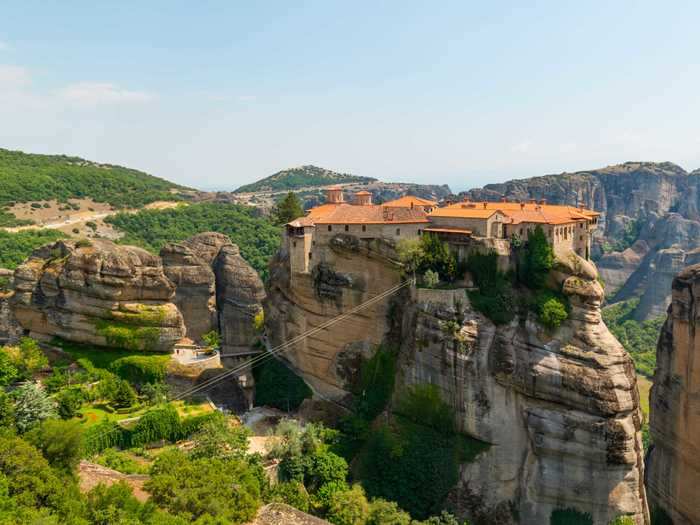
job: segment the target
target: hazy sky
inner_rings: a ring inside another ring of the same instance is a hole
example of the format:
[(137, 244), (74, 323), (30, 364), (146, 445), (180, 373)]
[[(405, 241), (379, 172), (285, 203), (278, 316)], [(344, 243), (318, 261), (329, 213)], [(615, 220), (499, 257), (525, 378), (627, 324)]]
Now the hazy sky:
[(456, 190), (511, 178), (598, 167), (628, 160), (674, 161), (687, 169), (700, 168), (700, 2), (565, 1), (539, 2), (363, 2), (317, 1), (311, 2), (59, 1), (2, 0), (0, 7), (0, 147), (37, 152), (74, 154), (98, 161), (127, 165), (192, 186), (232, 188), (290, 166), (309, 164), (390, 180), (448, 183)]

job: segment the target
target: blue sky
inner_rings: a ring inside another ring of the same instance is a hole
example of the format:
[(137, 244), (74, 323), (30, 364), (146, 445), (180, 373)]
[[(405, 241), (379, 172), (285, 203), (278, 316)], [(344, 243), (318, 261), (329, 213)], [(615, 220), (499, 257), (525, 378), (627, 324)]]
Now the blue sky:
[(98, 161), (122, 164), (197, 187), (233, 188), (287, 167), (310, 164), (384, 179), (449, 184), (456, 190), (511, 178), (598, 167), (628, 160), (674, 161), (687, 169), (700, 168), (700, 43), (698, 2), (565, 2), (388, 2), (221, 2), (131, 1), (109, 2), (4, 0), (0, 9), (0, 147), (36, 152), (75, 154)]

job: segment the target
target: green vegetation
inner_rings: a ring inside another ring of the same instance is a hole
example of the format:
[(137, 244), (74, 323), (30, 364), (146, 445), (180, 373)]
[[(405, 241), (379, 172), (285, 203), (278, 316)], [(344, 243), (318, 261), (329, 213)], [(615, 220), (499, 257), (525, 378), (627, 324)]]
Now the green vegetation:
[(71, 198), (91, 198), (99, 202), (105, 202), (118, 207), (129, 207), (136, 208), (157, 200), (175, 200), (179, 198), (176, 191), (187, 189), (170, 182), (139, 171), (118, 166), (98, 164), (78, 158), (59, 155), (40, 155), (0, 149), (0, 205), (13, 203), (56, 199), (63, 202)]
[(125, 474), (148, 474), (148, 466), (135, 460), (129, 453), (112, 448), (109, 448), (92, 458), (92, 461), (99, 464)]
[(235, 193), (249, 192), (276, 191), (291, 190), (314, 186), (324, 186), (342, 183), (358, 183), (373, 182), (377, 179), (335, 172), (314, 166), (310, 165), (306, 165), (281, 171), (253, 183), (239, 187)]
[(114, 348), (119, 348), (133, 351), (142, 350), (146, 351), (155, 349), (160, 337), (160, 328), (152, 326), (137, 326), (125, 323), (103, 320), (97, 322), (97, 334), (105, 338), (108, 345)]
[(212, 231), (228, 235), (234, 243), (238, 245), (242, 256), (260, 275), (266, 275), (268, 262), (278, 248), (280, 235), (279, 229), (266, 219), (257, 216), (253, 208), (238, 205), (215, 203), (203, 203), (162, 210), (144, 210), (135, 214), (121, 213), (107, 218), (106, 221), (126, 234), (119, 242), (141, 246), (156, 254), (166, 243), (181, 241), (201, 232)]
[(567, 304), (568, 304), (566, 297), (561, 294), (557, 294), (549, 290), (542, 289), (536, 292), (530, 304), (530, 308), (536, 313), (541, 324), (551, 330), (558, 328), (564, 320), (568, 318)]
[(255, 380), (255, 404), (259, 406), (265, 405), (289, 412), (297, 409), (305, 399), (311, 397), (312, 391), (301, 378), (294, 373), (290, 368), (278, 360), (273, 358), (257, 363), (253, 368), (253, 373)]
[(515, 299), (513, 293), (513, 284), (507, 275), (499, 271), (497, 262), (498, 256), (495, 251), (486, 254), (472, 253), (467, 260), (467, 267), (470, 272), (479, 291), (469, 291), (469, 298), (474, 308), (484, 314), (496, 324), (505, 324), (511, 321), (515, 316)]
[(293, 192), (289, 192), (280, 202), (278, 202), (273, 210), (273, 216), (277, 225), (282, 225), (291, 221), (304, 215), (303, 207), (301, 202)]
[(374, 429), (361, 456), (361, 477), (363, 485), (370, 495), (394, 501), (416, 518), (423, 519), (441, 510), (448, 492), (458, 481), (458, 464), (472, 460), (489, 445), (460, 435), (454, 427), (454, 415), (448, 405), (441, 400), (437, 388), (432, 385), (419, 385), (407, 391), (400, 399), (395, 409), (395, 418), (393, 422)]
[(568, 508), (566, 509), (557, 509), (553, 511), (550, 517), (550, 525), (593, 525), (593, 519), (589, 514), (580, 512), (575, 509)]
[[(411, 239), (401, 240), (397, 245), (397, 250), (400, 261), (404, 264), (407, 273), (416, 273), (423, 277), (428, 271), (437, 273), (439, 279), (452, 283), (457, 276), (457, 263), (456, 258), (449, 248), (448, 244), (440, 240), (436, 235), (424, 234), (418, 239)], [(431, 284), (435, 287), (434, 278), (430, 276)]]
[(656, 364), (656, 347), (660, 332), (666, 317), (661, 317), (641, 322), (637, 321), (632, 317), (640, 299), (632, 299), (627, 301), (620, 302), (603, 309), (602, 314), (605, 324), (628, 352), (634, 361), (637, 372), (649, 378), (653, 377)]
[(0, 230), (0, 268), (14, 269), (27, 259), (35, 249), (65, 237), (65, 234), (57, 230), (47, 229), (42, 229), (38, 230), (27, 230), (13, 233)]

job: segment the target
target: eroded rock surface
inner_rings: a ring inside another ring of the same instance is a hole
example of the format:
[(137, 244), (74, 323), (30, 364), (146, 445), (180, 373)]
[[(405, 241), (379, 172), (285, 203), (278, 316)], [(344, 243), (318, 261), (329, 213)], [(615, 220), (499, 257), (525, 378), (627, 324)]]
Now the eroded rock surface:
[(117, 245), (102, 238), (89, 241), (61, 241), (39, 248), (14, 273), (15, 294), (11, 302), (18, 323), (36, 337), (46, 339), (57, 336), (70, 341), (151, 351), (168, 351), (186, 332), (181, 314), (173, 302), (175, 287), (164, 274), (160, 258), (136, 247)]
[[(570, 260), (559, 262), (552, 275), (571, 302), (570, 318), (553, 335), (546, 332), (531, 317), (498, 327), (469, 306), (466, 294), (457, 301), (453, 291), (432, 291), (428, 300), (419, 292), (404, 315), (400, 370), (402, 386), (425, 383), (435, 384), (457, 413), (457, 424), (464, 433), (490, 443), (491, 447), (462, 469), (460, 485), (452, 492), (451, 504), (480, 524), (548, 523), (554, 509), (574, 508), (592, 516), (595, 524), (603, 525), (621, 515), (629, 515), (640, 525), (648, 522), (643, 484), (643, 454), (641, 438), (641, 418), (635, 372), (631, 359), (601, 320), (600, 306), (604, 294), (591, 264), (571, 254)], [(456, 334), (444, 331), (443, 325), (454, 319), (462, 326)]]
[(675, 525), (688, 525), (700, 523), (700, 336), (696, 335), (696, 328), (700, 327), (700, 309), (697, 304), (700, 297), (700, 265), (693, 265), (682, 272), (673, 280), (672, 301), (657, 347), (657, 363), (651, 395), (651, 409), (650, 430), (653, 447), (649, 453), (647, 487), (651, 506), (661, 508), (672, 518)]

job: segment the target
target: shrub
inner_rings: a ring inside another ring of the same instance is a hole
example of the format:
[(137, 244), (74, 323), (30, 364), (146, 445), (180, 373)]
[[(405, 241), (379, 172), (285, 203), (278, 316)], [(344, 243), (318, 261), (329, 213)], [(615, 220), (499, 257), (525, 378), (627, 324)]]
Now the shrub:
[(560, 325), (568, 316), (566, 308), (557, 298), (552, 298), (543, 303), (539, 319), (542, 324), (551, 329), (557, 329)]
[(169, 440), (174, 441), (173, 437), (177, 437), (180, 425), (180, 418), (176, 410), (173, 406), (169, 405), (162, 408), (158, 408), (150, 410), (140, 418), (134, 427), (129, 433), (129, 442), (132, 447), (137, 447), (146, 445), (161, 440)]
[(70, 419), (76, 416), (82, 406), (84, 398), (83, 397), (82, 390), (78, 387), (73, 387), (69, 388), (66, 388), (60, 391), (56, 396), (56, 400), (58, 407), (58, 413), (61, 418), (66, 419)]
[(92, 246), (92, 242), (90, 240), (86, 239), (81, 239), (76, 242), (75, 246), (78, 248), (85, 248), (90, 247)]
[(132, 383), (140, 384), (151, 383), (158, 383), (165, 380), (167, 365), (167, 358), (162, 358), (163, 356), (135, 355), (118, 358), (110, 365), (110, 369), (120, 377), (125, 379)]
[(428, 288), (435, 288), (439, 283), (439, 277), (438, 273), (430, 269), (428, 269), (423, 276), (423, 285)]
[(202, 339), (205, 344), (210, 348), (214, 349), (218, 349), (220, 346), (220, 335), (217, 330), (212, 330), (202, 335)]
[(628, 516), (619, 516), (609, 523), (608, 525), (635, 525), (634, 519), (632, 517)]
[(511, 321), (515, 315), (515, 301), (512, 291), (512, 283), (508, 280), (507, 276), (498, 270), (498, 255), (494, 251), (485, 254), (473, 253), (468, 257), (466, 265), (473, 277), (479, 291), (469, 291), (469, 298), (474, 308), (484, 314), (496, 324), (505, 324)]
[(83, 431), (79, 421), (64, 421), (53, 419), (44, 421), (27, 434), (27, 440), (40, 450), (51, 465), (66, 472), (72, 472), (78, 463), (83, 449)]
[(148, 466), (137, 462), (124, 452), (119, 451), (114, 448), (108, 448), (92, 460), (99, 464), (125, 474), (146, 474), (148, 471)]
[(365, 495), (364, 491), (360, 485), (355, 485), (351, 488), (344, 491), (337, 491), (331, 495), (326, 516), (326, 519), (335, 525), (365, 525), (369, 512), (369, 505)]
[(308, 512), (310, 507), (310, 496), (303, 484), (296, 481), (278, 483), (273, 487), (269, 498), (271, 502), (279, 502), (284, 503), (304, 512)]
[(19, 376), (19, 371), (8, 354), (4, 352), (0, 352), (0, 386), (6, 386), (10, 384), (16, 380)]
[(367, 525), (411, 525), (411, 518), (409, 514), (401, 510), (395, 502), (391, 502), (381, 499), (375, 499), (370, 503), (370, 507)]

